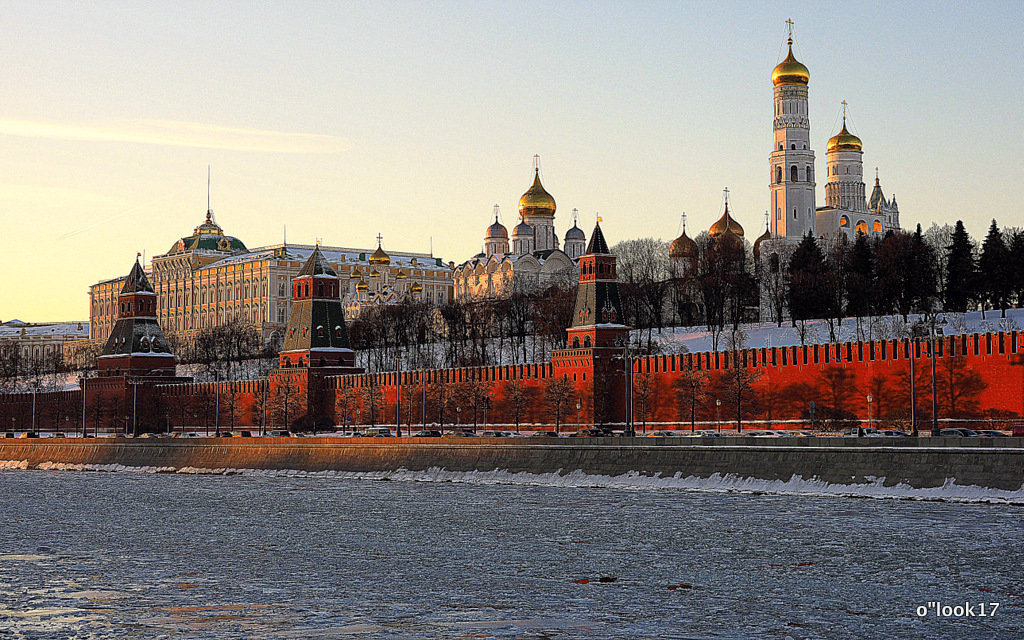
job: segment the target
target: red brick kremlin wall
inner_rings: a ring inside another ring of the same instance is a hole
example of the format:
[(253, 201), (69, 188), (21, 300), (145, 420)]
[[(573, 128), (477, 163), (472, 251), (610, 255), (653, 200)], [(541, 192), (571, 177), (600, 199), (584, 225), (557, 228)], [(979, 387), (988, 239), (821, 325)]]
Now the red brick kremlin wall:
[[(595, 395), (600, 403), (613, 400), (621, 417), (621, 402), (594, 383), (594, 367), (584, 350), (564, 350), (553, 363), (336, 376), (324, 376), (314, 370), (276, 370), (268, 380), (211, 383), (139, 384), (136, 417), (146, 430), (157, 428), (215, 429), (218, 403), (221, 429), (264, 424), (269, 428), (309, 424), (309, 407), (314, 407), (320, 426), (372, 423), (394, 424), (401, 375), (403, 423), (421, 424), (423, 417), (423, 395), (426, 388), (426, 422), (451, 424), (457, 418), (464, 424), (492, 424), (512, 425), (515, 421), (509, 393), (512, 384), (521, 384), (526, 398), (519, 423), (553, 425), (554, 417), (547, 403), (545, 389), (564, 375), (572, 386), (562, 407), (561, 424), (576, 422), (578, 400), (582, 416), (592, 415)], [(720, 414), (725, 427), (736, 418), (736, 374), (748, 389), (738, 407), (744, 420), (806, 427), (811, 400), (819, 422), (867, 419), (870, 394), (872, 418), (905, 427), (910, 405), (909, 349), (915, 350), (918, 420), (925, 427), (931, 419), (931, 364), (928, 340), (877, 341), (639, 357), (633, 360), (633, 421), (689, 428), (690, 408), (686, 380), (695, 376), (700, 386), (695, 413), (700, 429), (716, 423)], [(940, 419), (1017, 418), (1024, 414), (1024, 332), (997, 333), (945, 337), (936, 348), (936, 386)], [(90, 392), (86, 413), (89, 429), (124, 429), (132, 424), (132, 387), (121, 378), (89, 380)], [(36, 425), (39, 430), (78, 431), (82, 412), (81, 391), (36, 393)], [(0, 429), (29, 430), (32, 424), (32, 394), (0, 394)]]

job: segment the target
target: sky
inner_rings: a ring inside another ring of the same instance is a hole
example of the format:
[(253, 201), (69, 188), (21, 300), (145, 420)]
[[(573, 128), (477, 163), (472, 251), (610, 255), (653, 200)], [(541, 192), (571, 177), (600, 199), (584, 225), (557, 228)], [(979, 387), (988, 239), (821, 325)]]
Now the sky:
[(207, 207), (207, 166), (212, 171), (211, 206), (224, 231), (255, 247), (287, 241), (372, 248), (379, 232), (387, 249), (429, 253), (459, 263), (479, 252), (496, 203), (508, 228), (517, 223), (517, 201), (531, 183), (533, 155), (539, 153), (542, 181), (557, 203), (556, 230), (563, 236), (575, 207), (588, 237), (598, 214), (609, 243), (636, 237), (675, 238), (684, 211), (691, 236), (711, 225), (721, 214), (723, 187), (730, 190), (731, 210), (751, 239), (760, 234), (769, 199), (773, 67), (785, 56), (786, 18), (793, 18), (796, 57), (809, 67), (811, 135), (819, 176), (824, 176), (826, 140), (840, 128), (842, 99), (849, 103), (850, 129), (864, 140), (865, 177), (878, 166), (886, 195), (897, 194), (904, 227), (964, 220), (973, 236), (982, 236), (991, 220), (1020, 226), (1023, 212), (1024, 13), (1019, 2), (923, 3), (749, 2), (465, 2), (209, 2), (0, 2), (6, 29), (0, 44), (0, 219), (6, 246), (0, 253), (0, 320), (48, 321), (88, 319), (88, 285), (127, 273), (137, 252), (158, 256), (202, 221)]

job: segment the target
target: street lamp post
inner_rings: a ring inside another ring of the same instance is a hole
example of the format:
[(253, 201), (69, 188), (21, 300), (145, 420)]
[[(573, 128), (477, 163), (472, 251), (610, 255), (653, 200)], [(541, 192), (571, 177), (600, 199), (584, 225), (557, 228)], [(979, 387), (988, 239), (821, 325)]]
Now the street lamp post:
[(577, 431), (579, 431), (581, 425), (580, 424), (581, 401), (578, 399), (576, 403), (577, 415)]
[(872, 419), (872, 408), (873, 396), (869, 394), (866, 398), (869, 412), (868, 427), (871, 428), (873, 420)]
[(916, 365), (915, 367), (916, 345), (915, 338), (913, 337), (909, 340), (910, 358), (910, 385), (912, 436), (919, 437), (919, 433), (917, 425), (916, 408)]
[(401, 402), (402, 388), (401, 390), (402, 379), (401, 360), (400, 355), (396, 355), (396, 430), (398, 439), (402, 437), (401, 420)]
[(457, 418), (455, 427), (455, 431), (459, 429), (459, 425), (461, 425), (461, 407), (457, 406), (456, 409)]
[(716, 399), (717, 423), (717, 432), (721, 434), (721, 405), (722, 403), (720, 399)]
[(931, 329), (929, 335), (930, 340), (932, 407), (932, 436), (937, 436), (939, 432), (938, 426), (937, 407), (936, 366), (936, 343), (938, 339), (942, 338), (944, 332), (942, 328), (947, 322), (940, 316), (932, 319), (930, 325)]

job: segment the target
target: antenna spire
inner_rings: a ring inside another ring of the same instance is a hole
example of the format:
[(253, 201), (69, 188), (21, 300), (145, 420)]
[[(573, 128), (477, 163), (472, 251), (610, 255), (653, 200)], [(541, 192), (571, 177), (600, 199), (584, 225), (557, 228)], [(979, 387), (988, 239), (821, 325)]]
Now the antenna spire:
[(211, 165), (208, 165), (208, 171), (207, 208), (207, 221), (210, 222), (212, 218), (211, 195)]

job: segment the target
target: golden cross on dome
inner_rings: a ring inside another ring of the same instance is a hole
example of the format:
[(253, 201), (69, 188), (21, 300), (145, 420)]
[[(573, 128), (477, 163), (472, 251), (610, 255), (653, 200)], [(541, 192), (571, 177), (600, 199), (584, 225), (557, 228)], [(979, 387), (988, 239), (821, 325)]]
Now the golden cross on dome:
[(535, 171), (539, 171), (539, 158), (540, 158), (539, 154), (535, 154), (533, 158), (534, 162), (534, 167)]
[(841, 102), (843, 109), (843, 120), (844, 126), (845, 128), (846, 116), (847, 106), (848, 102), (844, 100)]
[(785, 22), (787, 23), (788, 27), (788, 38), (790, 45), (792, 42), (792, 28), (794, 23), (791, 19), (787, 19)]
[(682, 229), (685, 233), (687, 215), (684, 211), (681, 215), (681, 219)]
[(378, 246), (380, 247), (382, 242), (382, 236), (379, 232), (377, 238), (378, 242)]

